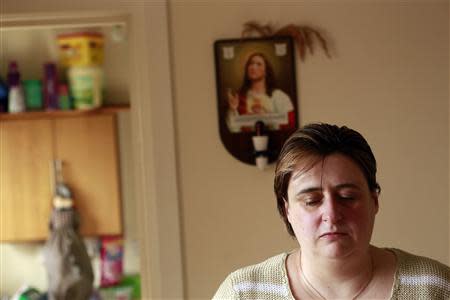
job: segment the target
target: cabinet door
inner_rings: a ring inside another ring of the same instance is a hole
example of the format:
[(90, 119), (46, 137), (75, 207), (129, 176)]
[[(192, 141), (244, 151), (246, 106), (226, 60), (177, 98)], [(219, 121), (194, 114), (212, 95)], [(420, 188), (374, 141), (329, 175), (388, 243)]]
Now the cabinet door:
[(81, 224), (80, 231), (84, 236), (122, 234), (121, 205), (119, 191), (119, 173), (115, 116), (109, 115), (93, 115), (60, 119), (55, 119), (55, 157), (63, 161), (63, 176), (73, 194), (74, 201), (80, 215)]
[(50, 169), (50, 163), (52, 159), (52, 124), (50, 120), (16, 120), (0, 122), (0, 241), (12, 241), (41, 240), (46, 238), (48, 231), (48, 219), (50, 214), (52, 194), (51, 190), (52, 179)]

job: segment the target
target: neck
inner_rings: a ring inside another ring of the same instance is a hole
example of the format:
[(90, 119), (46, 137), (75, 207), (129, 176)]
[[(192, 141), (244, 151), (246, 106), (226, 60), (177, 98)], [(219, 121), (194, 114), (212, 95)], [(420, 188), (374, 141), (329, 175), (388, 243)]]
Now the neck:
[(318, 258), (314, 256), (299, 252), (298, 262), (300, 277), (304, 279), (305, 288), (314, 294), (318, 299), (334, 299), (339, 298), (356, 299), (366, 290), (372, 279), (374, 265), (369, 248), (367, 251), (359, 255), (352, 254), (351, 256), (340, 259)]
[(265, 79), (263, 78), (252, 82), (251, 89), (253, 92), (258, 93), (266, 93), (266, 88)]

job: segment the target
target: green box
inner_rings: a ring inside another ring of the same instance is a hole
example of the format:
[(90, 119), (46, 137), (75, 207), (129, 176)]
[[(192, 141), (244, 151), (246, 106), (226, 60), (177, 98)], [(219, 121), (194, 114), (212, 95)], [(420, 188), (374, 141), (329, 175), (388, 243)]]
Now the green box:
[(120, 299), (129, 300), (137, 300), (141, 299), (140, 275), (136, 274), (132, 274), (130, 275), (126, 275), (122, 278), (121, 282), (117, 285), (109, 287), (103, 287), (99, 289), (99, 294), (100, 292), (101, 299), (114, 300)]

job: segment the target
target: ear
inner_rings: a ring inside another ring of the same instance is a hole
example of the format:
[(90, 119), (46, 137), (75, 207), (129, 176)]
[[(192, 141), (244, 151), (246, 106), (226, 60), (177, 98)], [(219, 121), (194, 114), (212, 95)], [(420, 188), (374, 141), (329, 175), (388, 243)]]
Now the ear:
[(371, 193), (373, 201), (374, 201), (375, 209), (375, 214), (377, 214), (379, 209), (379, 202), (378, 197), (379, 199), (379, 193), (375, 191)]
[(285, 198), (284, 201), (284, 208), (286, 216), (289, 222), (291, 222), (290, 220), (289, 207), (289, 203)]

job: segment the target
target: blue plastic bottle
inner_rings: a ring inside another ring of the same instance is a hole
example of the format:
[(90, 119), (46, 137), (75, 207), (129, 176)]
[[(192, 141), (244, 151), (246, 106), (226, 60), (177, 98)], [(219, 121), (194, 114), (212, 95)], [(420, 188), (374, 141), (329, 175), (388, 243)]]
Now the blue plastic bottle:
[(0, 113), (2, 113), (7, 112), (8, 108), (8, 88), (6, 84), (2, 79), (0, 76)]

